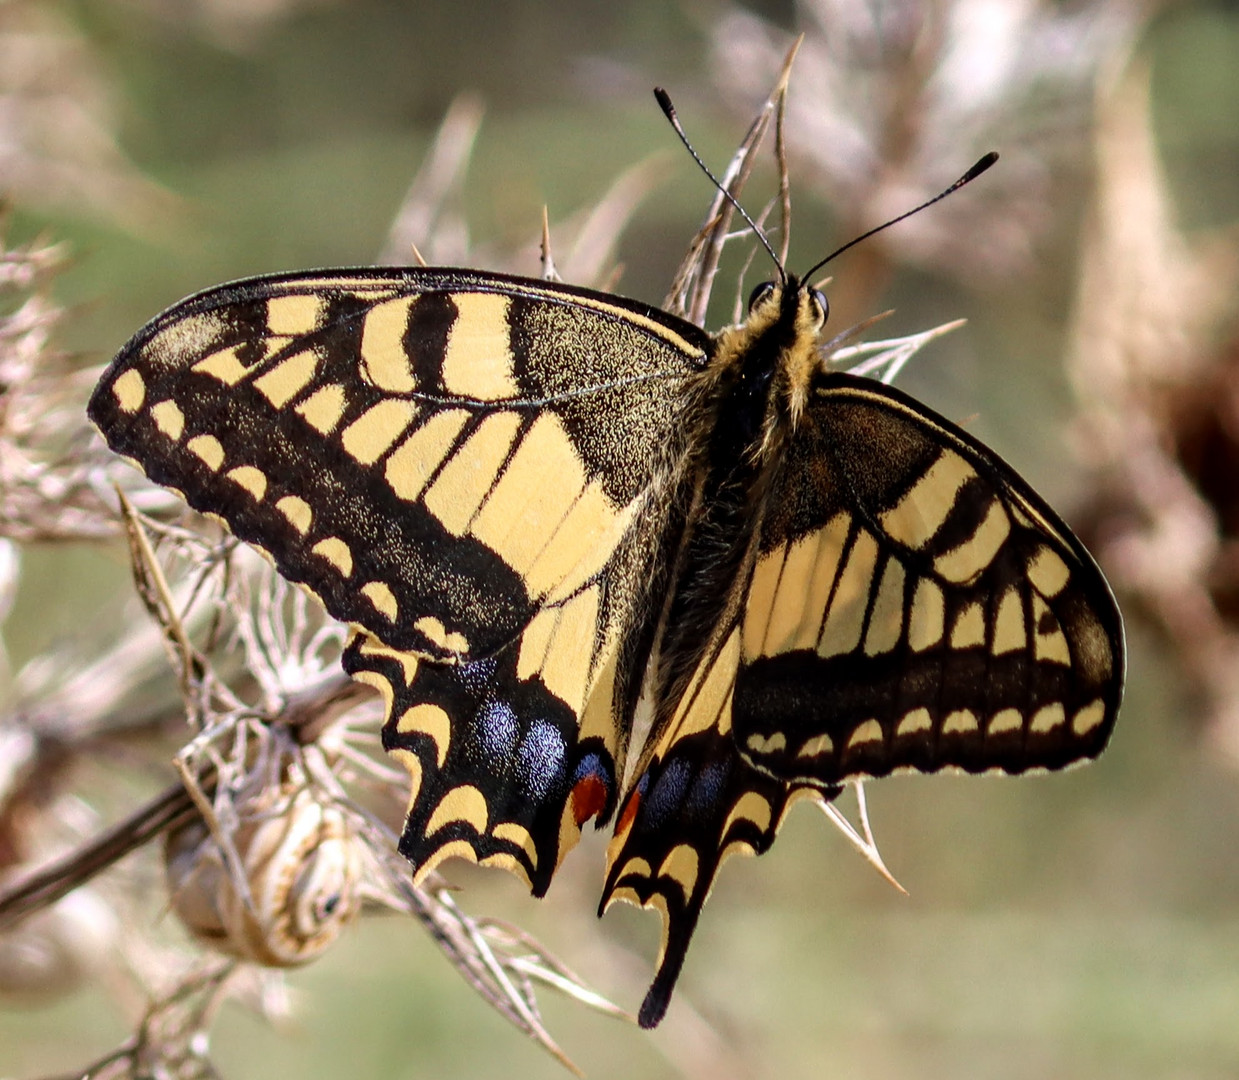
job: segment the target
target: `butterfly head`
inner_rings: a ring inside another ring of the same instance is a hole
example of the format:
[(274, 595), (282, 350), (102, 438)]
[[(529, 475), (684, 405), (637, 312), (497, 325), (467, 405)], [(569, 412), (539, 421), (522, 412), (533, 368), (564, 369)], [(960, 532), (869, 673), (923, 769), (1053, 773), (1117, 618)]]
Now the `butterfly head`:
[(775, 413), (794, 429), (808, 400), (812, 378), (821, 368), (819, 340), (829, 314), (829, 303), (821, 291), (789, 275), (783, 280), (770, 280), (757, 285), (750, 294), (747, 319), (732, 334), (729, 351), (739, 365), (762, 367), (770, 381)]

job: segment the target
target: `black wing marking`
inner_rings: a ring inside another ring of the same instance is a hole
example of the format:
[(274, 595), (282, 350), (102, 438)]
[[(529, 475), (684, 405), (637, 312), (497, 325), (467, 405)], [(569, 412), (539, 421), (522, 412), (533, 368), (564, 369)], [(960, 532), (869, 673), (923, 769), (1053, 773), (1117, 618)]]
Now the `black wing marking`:
[(1068, 528), (1002, 460), (964, 433), (895, 390), (844, 375), (822, 378), (776, 481), (747, 598), (733, 715), (736, 744), (751, 762), (781, 779), (833, 783), (849, 778), (886, 775), (897, 769), (1019, 772), (1063, 767), (1100, 754), (1112, 730), (1123, 683), (1124, 647), (1119, 612), (1101, 573)]
[(438, 660), (487, 657), (514, 638), (540, 608), (561, 604), (600, 572), (658, 484), (663, 449), (676, 444), (685, 397), (682, 384), (703, 366), (709, 343), (702, 331), (640, 304), (565, 286), (470, 271), (414, 270), (322, 271), (258, 279), (220, 287), (184, 301), (157, 318), (120, 351), (92, 397), (89, 413), (113, 449), (136, 460), (155, 482), (180, 490), (194, 508), (221, 516), (238, 536), (267, 550), (284, 576), (308, 586), (334, 616), (365, 629), (391, 648)]
[(539, 678), (520, 679), (515, 672), (515, 649), (507, 648), (497, 656), (450, 666), (429, 663), (407, 654), (394, 654), (360, 634), (345, 653), (345, 667), (353, 676), (377, 686), (382, 679), (390, 686), (392, 702), (383, 732), (383, 746), (410, 771), (413, 788), (399, 850), (413, 865), (417, 882), (445, 858), (453, 856), (508, 870), (525, 881), (535, 895), (543, 896), (563, 856), (576, 844), (584, 822), (611, 814), (617, 790), (616, 729), (613, 725), (585, 734), (580, 731), (582, 719)]

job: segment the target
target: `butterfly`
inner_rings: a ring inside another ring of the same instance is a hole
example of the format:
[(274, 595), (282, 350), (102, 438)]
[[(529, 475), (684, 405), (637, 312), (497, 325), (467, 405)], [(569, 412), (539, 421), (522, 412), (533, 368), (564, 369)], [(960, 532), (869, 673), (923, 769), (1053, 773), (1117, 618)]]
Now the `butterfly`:
[(472, 270), (417, 267), (321, 270), (253, 278), (206, 290), (161, 313), (120, 350), (93, 393), (88, 413), (111, 447), (266, 554), (353, 630), (342, 660), (347, 672), (383, 695), (385, 749), (409, 770), (411, 791), (400, 848), (420, 879), (449, 855), (512, 871), (541, 897), (586, 823), (614, 823), (600, 911), (618, 898), (658, 909), (664, 922), (660, 958), (638, 1020), (652, 1028), (664, 1015), (706, 897), (726, 856), (767, 851), (794, 800), (832, 801), (844, 783), (908, 770), (1018, 773), (1064, 767), (1098, 756), (1109, 739), (1121, 698), (1125, 651), (1120, 613), (1099, 568), (1061, 519), (993, 450), (897, 389), (831, 368), (820, 347), (828, 302), (808, 281), (785, 272), (753, 291), (746, 320), (715, 333), (642, 302), (561, 283)]

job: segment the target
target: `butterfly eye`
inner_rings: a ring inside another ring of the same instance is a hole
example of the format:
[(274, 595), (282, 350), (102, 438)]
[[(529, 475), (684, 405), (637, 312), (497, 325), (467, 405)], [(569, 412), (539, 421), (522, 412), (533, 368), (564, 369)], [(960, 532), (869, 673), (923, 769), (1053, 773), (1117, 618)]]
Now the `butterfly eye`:
[(824, 293), (818, 289), (814, 288), (810, 290), (810, 295), (814, 303), (819, 310), (820, 314), (820, 321), (819, 325), (824, 325), (828, 318), (829, 314), (829, 303)]
[(766, 281), (756, 285), (750, 294), (748, 302), (748, 309), (750, 313), (755, 309), (757, 305), (763, 301), (772, 294), (775, 288), (775, 283), (772, 281)]

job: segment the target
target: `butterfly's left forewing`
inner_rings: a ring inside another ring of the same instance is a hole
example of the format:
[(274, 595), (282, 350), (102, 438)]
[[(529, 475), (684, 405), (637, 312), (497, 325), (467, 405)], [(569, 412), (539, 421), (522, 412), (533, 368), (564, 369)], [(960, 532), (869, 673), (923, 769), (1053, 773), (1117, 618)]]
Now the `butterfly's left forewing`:
[(145, 327), (116, 357), (91, 399), (90, 414), (114, 450), (135, 459), (154, 481), (180, 490), (194, 508), (223, 517), (235, 534), (269, 552), (281, 573), (317, 594), (332, 615), (370, 633), (390, 647), (445, 661), (486, 657), (514, 639), (540, 608), (565, 600), (603, 569), (656, 490), (667, 454), (675, 452), (685, 385), (704, 363), (707, 340), (700, 330), (627, 301), (565, 286), (469, 271), (375, 269), (275, 276), (221, 286), (180, 303)]

